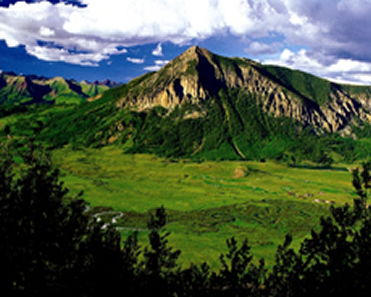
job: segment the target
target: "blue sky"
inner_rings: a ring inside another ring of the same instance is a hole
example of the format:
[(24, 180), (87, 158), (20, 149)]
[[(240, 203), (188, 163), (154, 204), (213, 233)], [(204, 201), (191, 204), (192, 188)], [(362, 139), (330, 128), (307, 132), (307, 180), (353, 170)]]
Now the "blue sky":
[(371, 7), (371, 0), (179, 0), (30, 0), (26, 1), (10, 0), (0, 0), (0, 70), (26, 74), (36, 74), (48, 77), (61, 76), (78, 80), (102, 80), (107, 78), (119, 82), (125, 82), (148, 71), (155, 71), (193, 45), (199, 45), (217, 54), (233, 57), (245, 57), (267, 64), (273, 64), (302, 70), (334, 81), (361, 84), (371, 84)]

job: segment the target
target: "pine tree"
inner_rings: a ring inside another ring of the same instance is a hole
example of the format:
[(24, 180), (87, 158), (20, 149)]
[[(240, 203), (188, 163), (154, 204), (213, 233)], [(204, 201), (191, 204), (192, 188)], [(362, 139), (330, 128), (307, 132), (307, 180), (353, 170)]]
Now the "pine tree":
[(163, 296), (172, 295), (176, 269), (177, 267), (177, 260), (180, 254), (180, 250), (173, 251), (173, 248), (168, 246), (168, 236), (171, 234), (164, 229), (167, 222), (167, 216), (163, 206), (156, 210), (155, 216), (151, 214), (150, 219), (147, 225), (150, 232), (149, 236), (150, 246), (144, 249), (144, 271), (142, 275), (147, 291), (144, 295), (150, 292), (157, 296)]

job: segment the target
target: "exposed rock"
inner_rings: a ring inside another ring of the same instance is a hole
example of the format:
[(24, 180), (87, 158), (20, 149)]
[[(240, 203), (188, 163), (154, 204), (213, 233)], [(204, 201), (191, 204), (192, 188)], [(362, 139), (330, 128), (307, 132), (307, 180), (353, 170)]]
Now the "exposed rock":
[(109, 143), (107, 144), (112, 144), (113, 143), (119, 138), (120, 134), (116, 134), (116, 135), (110, 137), (107, 142)]
[(100, 95), (97, 95), (93, 97), (88, 98), (87, 100), (88, 102), (92, 102), (98, 100), (102, 97), (102, 94), (98, 94)]

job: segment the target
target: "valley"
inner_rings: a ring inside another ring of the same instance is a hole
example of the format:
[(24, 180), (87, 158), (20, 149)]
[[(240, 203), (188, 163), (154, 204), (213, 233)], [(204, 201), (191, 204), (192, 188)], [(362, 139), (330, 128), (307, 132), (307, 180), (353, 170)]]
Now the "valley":
[(272, 266), (277, 246), (282, 243), (286, 234), (291, 233), (294, 238), (293, 246), (297, 248), (310, 231), (318, 226), (320, 216), (329, 215), (329, 205), (351, 204), (356, 196), (351, 184), (351, 174), (348, 170), (349, 165), (338, 164), (330, 169), (322, 169), (309, 164), (306, 168), (289, 167), (285, 164), (270, 161), (265, 163), (249, 161), (207, 161), (198, 163), (185, 159), (175, 161), (150, 155), (137, 154), (133, 155), (124, 154), (116, 147), (112, 146), (99, 149), (85, 149), (73, 150), (67, 147), (53, 151), (53, 161), (62, 169), (62, 179), (70, 192), (69, 196), (73, 197), (83, 190), (83, 198), (89, 202), (92, 212), (115, 211), (112, 215), (101, 216), (107, 223), (120, 212), (124, 214), (114, 225), (119, 228), (124, 239), (138, 228), (140, 243), (144, 246), (148, 244), (146, 225), (150, 213), (163, 204), (170, 218), (166, 228), (171, 234), (168, 244), (183, 251), (178, 262), (186, 268), (191, 262), (199, 264), (206, 260), (214, 269), (220, 266), (218, 256), (226, 250), (225, 240), (233, 236), (239, 240), (248, 239), (256, 260), (263, 257)]

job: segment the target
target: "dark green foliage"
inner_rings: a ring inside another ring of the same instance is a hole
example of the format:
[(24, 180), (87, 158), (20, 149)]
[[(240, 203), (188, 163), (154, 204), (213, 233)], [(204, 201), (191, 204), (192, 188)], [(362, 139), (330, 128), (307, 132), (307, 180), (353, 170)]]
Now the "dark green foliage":
[(358, 126), (353, 125), (352, 127), (352, 131), (356, 136), (358, 138), (370, 138), (371, 136), (371, 125), (368, 123), (363, 123), (362, 125), (360, 122)]
[(138, 258), (141, 253), (140, 247), (138, 244), (138, 233), (134, 232), (127, 238), (124, 244), (122, 249), (123, 255), (123, 276), (127, 281), (128, 286), (130, 286), (133, 291), (135, 287), (133, 281), (133, 276), (139, 273), (141, 268)]
[(8, 125), (7, 124), (4, 128), (4, 133), (7, 135), (11, 134), (10, 133), (10, 126)]
[(179, 278), (176, 291), (177, 291), (178, 296), (196, 296), (194, 297), (203, 296), (210, 296), (211, 288), (211, 282), (212, 284), (210, 269), (209, 265), (205, 262), (199, 266), (191, 264), (189, 268), (181, 270), (179, 274)]
[(299, 71), (281, 67), (273, 66), (264, 66), (256, 69), (264, 75), (283, 86), (288, 90), (292, 92), (299, 98), (303, 101), (310, 106), (311, 104), (314, 108), (317, 105), (321, 106), (330, 100), (330, 93), (332, 89), (339, 87), (335, 84), (333, 84), (326, 80), (318, 78), (310, 74)]
[(224, 291), (223, 296), (234, 296), (253, 295), (257, 294), (261, 288), (265, 273), (264, 264), (264, 260), (261, 260), (259, 267), (255, 266), (252, 262), (253, 257), (250, 253), (250, 247), (247, 242), (247, 238), (243, 243), (239, 249), (236, 241), (233, 237), (229, 240), (227, 240), (227, 244), (229, 251), (226, 255), (221, 254), (220, 258), (222, 265), (222, 269), (218, 277), (219, 289)]
[(277, 248), (275, 264), (271, 272), (268, 276), (265, 285), (265, 291), (268, 296), (293, 296), (295, 288), (296, 274), (301, 272), (301, 264), (300, 259), (293, 249), (289, 247), (292, 241), (292, 235), (287, 235), (284, 243)]
[(371, 96), (371, 89), (367, 86), (348, 85), (342, 85), (341, 87), (348, 93), (354, 96), (361, 95), (367, 98), (368, 100)]
[(0, 105), (0, 117), (5, 117), (14, 114), (20, 114), (29, 111), (28, 107), (26, 106), (21, 105), (7, 104), (4, 103)]
[(85, 213), (87, 204), (78, 197), (72, 200), (66, 200), (67, 191), (58, 179), (59, 171), (53, 168), (47, 155), (37, 152), (32, 145), (30, 151), (23, 157), (24, 163), (20, 171), (15, 171), (12, 156), (8, 154), (3, 156), (0, 168), (0, 240), (1, 274), (6, 277), (1, 280), (3, 295), (8, 296), (48, 296), (85, 295), (94, 296), (95, 292), (103, 292), (102, 281), (114, 281), (120, 276), (118, 272), (122, 269), (120, 243), (117, 231), (112, 229), (102, 230), (101, 226)]
[(229, 58), (217, 55), (211, 53), (210, 52), (212, 61), (220, 68), (222, 67), (227, 69), (227, 71), (232, 72), (230, 73), (237, 72), (238, 75), (241, 75), (239, 65), (248, 66), (249, 64), (248, 60), (244, 60), (236, 58)]
[(175, 283), (177, 263), (176, 262), (180, 254), (179, 250), (173, 252), (171, 247), (168, 247), (168, 242), (167, 237), (171, 234), (164, 230), (167, 220), (165, 209), (162, 207), (156, 210), (155, 216), (151, 215), (150, 219), (147, 226), (150, 231), (149, 238), (150, 248), (145, 248), (143, 253), (144, 259), (143, 265), (146, 268), (140, 276), (144, 284), (138, 291), (139, 295), (146, 296), (153, 294), (157, 296), (172, 296), (171, 288)]

